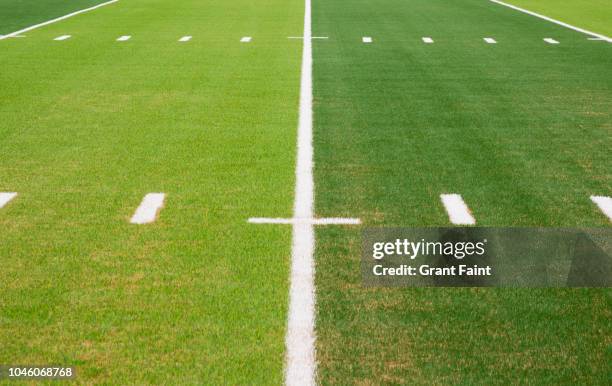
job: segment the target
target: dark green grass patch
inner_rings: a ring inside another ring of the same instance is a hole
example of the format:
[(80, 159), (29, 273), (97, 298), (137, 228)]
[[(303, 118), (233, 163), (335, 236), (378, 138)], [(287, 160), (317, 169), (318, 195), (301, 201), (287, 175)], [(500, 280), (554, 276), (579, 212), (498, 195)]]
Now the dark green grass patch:
[[(480, 225), (513, 226), (609, 226), (609, 221), (588, 198), (591, 194), (612, 195), (609, 150), (612, 144), (612, 52), (609, 45), (586, 40), (587, 36), (485, 1), (314, 2), (313, 33), (331, 39), (314, 43), (315, 128), (317, 216), (361, 217), (366, 226), (437, 226), (450, 224), (439, 198), (440, 193), (461, 193)], [(611, 294), (610, 290), (370, 289), (361, 287), (359, 262), (360, 250), (359, 231), (327, 228), (317, 230), (318, 355), (321, 383), (481, 383), (485, 384), (530, 383), (604, 383), (610, 375)], [(541, 39), (551, 36), (562, 44), (550, 46)], [(373, 36), (373, 44), (361, 44), (361, 36)], [(485, 44), (483, 37), (496, 38), (498, 45)], [(433, 37), (435, 44), (422, 44), (421, 37)]]
[[(250, 216), (290, 216), (293, 204), (295, 143), (301, 51), (301, 43), (285, 39), (302, 29), (303, 5), (300, 1), (233, 2), (229, 4), (207, 1), (134, 0), (121, 2), (29, 33), (27, 38), (0, 41), (0, 191), (17, 191), (20, 195), (0, 212), (0, 364), (60, 364), (77, 366), (78, 382), (118, 384), (282, 383), (291, 228), (247, 224)], [(166, 203), (156, 223), (138, 226), (127, 223), (145, 193), (166, 192)], [(54, 36), (71, 33), (72, 39), (56, 43)], [(176, 42), (183, 35), (195, 36), (188, 44)], [(250, 44), (239, 44), (240, 36), (254, 36)], [(127, 43), (114, 40), (123, 34), (134, 36)]]
[(65, 15), (83, 9), (88, 8), (109, 0), (14, 0), (0, 0), (0, 35), (9, 33)]
[(539, 13), (590, 31), (608, 36), (612, 36), (612, 6), (608, 0), (566, 0), (562, 1), (550, 0), (510, 0), (505, 2), (515, 5), (533, 12)]

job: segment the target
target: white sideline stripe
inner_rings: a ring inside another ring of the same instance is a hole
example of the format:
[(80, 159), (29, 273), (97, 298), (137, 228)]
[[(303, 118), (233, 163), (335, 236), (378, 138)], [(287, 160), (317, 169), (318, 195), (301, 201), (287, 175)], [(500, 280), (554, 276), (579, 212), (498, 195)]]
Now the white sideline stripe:
[(560, 43), (556, 40), (551, 38), (544, 38), (543, 40), (548, 43), (551, 44), (558, 44)]
[(423, 37), (422, 40), (424, 43), (429, 44), (430, 44), (434, 43), (434, 40), (430, 37)]
[(609, 219), (611, 222), (612, 220), (612, 197), (600, 196), (591, 196), (590, 198)]
[(240, 42), (244, 43), (249, 42), (252, 40), (252, 37), (242, 37), (240, 41)]
[(144, 224), (154, 222), (159, 211), (163, 206), (165, 197), (165, 193), (148, 193), (143, 199), (130, 221), (131, 223), (136, 224)]
[(612, 42), (612, 38), (574, 26), (560, 21), (525, 9), (497, 0), (490, 0), (490, 1), (513, 9), (542, 19), (576, 31), (585, 34), (600, 38), (609, 42)]
[(587, 40), (594, 41), (606, 41), (610, 43), (612, 43), (612, 41), (601, 38), (587, 38)]
[(0, 208), (2, 208), (17, 196), (17, 193), (13, 192), (0, 192)]
[(184, 36), (179, 39), (179, 42), (187, 42), (191, 40), (192, 38), (192, 36)]
[[(285, 342), (286, 346), (285, 385), (315, 385), (316, 362), (315, 357), (315, 311), (314, 258), (315, 237), (313, 224), (308, 223), (293, 223), (292, 228), (291, 267), (288, 318)], [(297, 136), (296, 183), (295, 189), (294, 218), (314, 218), (314, 191), (313, 168), (312, 123), (312, 43), (311, 20), (311, 0), (304, 0), (305, 7), (304, 16), (303, 48), (300, 86), (299, 117)]]
[(286, 218), (249, 218), (248, 223), (259, 224), (301, 224), (324, 225), (357, 225), (361, 224), (360, 219), (354, 218)]
[(472, 216), (468, 207), (459, 194), (441, 194), (440, 197), (443, 204), (449, 216), (451, 223), (458, 225), (474, 225), (476, 222), (473, 216)]
[(362, 37), (363, 44), (364, 43), (372, 43), (372, 38), (370, 37)]
[(63, 35), (58, 37), (57, 37), (53, 40), (57, 41), (61, 41), (66, 40), (72, 37), (70, 36), (72, 35)]
[(495, 44), (497, 43), (495, 39), (491, 38), (484, 38), (484, 41), (489, 44)]
[(41, 27), (60, 21), (64, 20), (71, 17), (87, 12), (94, 10), (98, 8), (118, 2), (120, 0), (112, 0), (107, 2), (99, 4), (95, 6), (77, 11), (45, 22), (28, 27), (18, 31), (2, 36), (0, 36), (0, 40), (7, 39), (5, 38), (13, 37), (32, 30)]
[(117, 38), (117, 41), (126, 41), (130, 39), (132, 37), (128, 35), (124, 35)]

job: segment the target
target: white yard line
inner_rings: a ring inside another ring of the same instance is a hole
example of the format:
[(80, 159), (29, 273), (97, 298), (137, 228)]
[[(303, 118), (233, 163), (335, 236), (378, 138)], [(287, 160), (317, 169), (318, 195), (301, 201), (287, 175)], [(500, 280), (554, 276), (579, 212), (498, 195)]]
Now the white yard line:
[(362, 37), (362, 42), (365, 43), (372, 43), (372, 38), (370, 37)]
[(123, 42), (126, 41), (127, 41), (132, 37), (128, 35), (124, 35), (117, 38), (117, 41)]
[(449, 216), (451, 223), (458, 225), (474, 225), (476, 221), (470, 212), (468, 207), (462, 198), (460, 194), (443, 194), (439, 196)]
[(422, 40), (424, 43), (429, 44), (430, 44), (434, 43), (434, 40), (430, 37), (423, 37)]
[[(312, 223), (293, 223), (292, 232), (291, 267), (288, 320), (285, 343), (286, 351), (285, 384), (290, 385), (315, 385), (316, 364), (315, 359), (315, 330), (314, 246), (316, 242)], [(312, 141), (312, 62), (311, 1), (305, 0), (303, 44), (297, 141), (296, 180), (294, 210), (294, 218), (314, 218), (313, 150)]]
[(57, 37), (53, 40), (57, 41), (61, 41), (66, 40), (72, 37), (70, 36), (72, 35), (63, 35), (58, 37)]
[(546, 43), (553, 44), (559, 44), (559, 41), (556, 40), (551, 38), (545, 38), (543, 39)]
[(611, 222), (612, 220), (612, 197), (602, 196), (591, 196), (590, 198), (609, 219)]
[(179, 42), (187, 42), (191, 40), (192, 38), (192, 36), (184, 36), (179, 39)]
[(489, 37), (487, 37), (483, 39), (486, 43), (491, 44), (495, 44), (498, 42), (494, 39)]
[(537, 13), (503, 2), (498, 0), (490, 0), (490, 1), (513, 9), (542, 19), (559, 25), (573, 30), (585, 34), (602, 39), (609, 42), (612, 42), (612, 38), (574, 26), (560, 21)]
[(156, 218), (158, 213), (163, 206), (165, 198), (165, 193), (148, 193), (143, 199), (130, 221), (133, 224), (145, 224), (154, 222)]
[(17, 193), (13, 192), (0, 192), (0, 208), (2, 208), (17, 196)]
[(240, 42), (245, 43), (247, 43), (251, 41), (252, 39), (252, 37), (251, 37), (245, 36), (247, 37), (242, 37), (240, 41)]
[(25, 28), (21, 30), (10, 33), (6, 35), (0, 36), (0, 40), (16, 36), (21, 34), (44, 26), (61, 21), (80, 14), (94, 10), (98, 8), (118, 2), (120, 0), (112, 0), (107, 2), (99, 4), (95, 6), (74, 12), (51, 20), (38, 24)]

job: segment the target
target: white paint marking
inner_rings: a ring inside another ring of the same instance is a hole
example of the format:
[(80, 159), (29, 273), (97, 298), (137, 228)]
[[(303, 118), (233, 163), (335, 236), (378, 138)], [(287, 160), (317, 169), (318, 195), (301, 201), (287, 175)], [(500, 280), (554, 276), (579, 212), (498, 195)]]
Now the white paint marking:
[(148, 193), (143, 199), (130, 221), (131, 223), (136, 224), (145, 224), (154, 222), (156, 218), (158, 213), (163, 206), (165, 197), (165, 193)]
[(13, 192), (0, 192), (0, 208), (2, 208), (17, 196), (17, 193)]
[(595, 37), (600, 38), (609, 42), (612, 42), (612, 38), (574, 26), (557, 20), (522, 8), (509, 4), (503, 2), (498, 0), (490, 0), (490, 1), (513, 9), (542, 19), (576, 31), (585, 34)]
[(372, 43), (372, 38), (370, 37), (362, 37), (362, 42), (365, 43)]
[(422, 40), (424, 43), (429, 44), (430, 44), (434, 43), (434, 40), (430, 37), (423, 37)]
[(16, 36), (21, 34), (53, 23), (58, 22), (77, 15), (94, 10), (98, 8), (118, 2), (120, 0), (112, 0), (107, 2), (99, 4), (95, 6), (74, 12), (51, 20), (38, 24), (34, 25), (12, 33), (2, 36), (0, 36), (0, 40)]
[(117, 38), (117, 41), (121, 41), (121, 42), (129, 40), (132, 37), (128, 35), (124, 35)]
[(249, 223), (258, 224), (283, 224), (287, 225), (298, 224), (327, 225), (357, 225), (361, 224), (360, 219), (354, 218), (249, 218), (248, 221)]
[(495, 44), (498, 42), (495, 39), (487, 37), (488, 38), (484, 38), (484, 41), (489, 44)]
[(551, 38), (547, 38), (543, 39), (546, 43), (553, 44), (558, 44), (560, 43), (556, 40)]
[(591, 196), (590, 198), (609, 219), (611, 222), (612, 220), (612, 197), (602, 196)]
[(57, 37), (53, 40), (57, 41), (61, 41), (66, 40), (72, 37), (70, 36), (72, 35), (63, 35), (58, 37)]
[(472, 216), (468, 207), (459, 194), (443, 194), (439, 196), (449, 216), (451, 223), (458, 225), (474, 225), (476, 222), (473, 216)]
[(192, 36), (184, 36), (179, 39), (179, 42), (187, 42), (191, 40), (192, 38)]
[[(286, 357), (285, 380), (286, 385), (316, 385), (315, 344), (316, 338), (314, 329), (315, 321), (314, 254), (315, 238), (313, 225), (308, 223), (294, 223), (292, 229), (292, 244), (288, 323), (285, 341), (286, 347)], [(313, 148), (312, 141), (312, 62), (311, 0), (305, 0), (304, 25), (299, 109), (299, 118), (297, 140), (296, 179), (294, 211), (294, 218), (314, 218)]]
[(251, 41), (252, 39), (252, 37), (242, 37), (240, 41), (240, 42), (245, 43), (247, 43)]

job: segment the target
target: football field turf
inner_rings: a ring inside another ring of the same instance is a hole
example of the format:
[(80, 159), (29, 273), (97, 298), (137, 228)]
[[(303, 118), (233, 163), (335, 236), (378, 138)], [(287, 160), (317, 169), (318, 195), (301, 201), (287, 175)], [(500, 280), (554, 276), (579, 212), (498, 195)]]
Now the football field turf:
[(9, 33), (65, 15), (74, 12), (103, 3), (108, 0), (73, 0), (69, 1), (63, 0), (46, 0), (42, 1), (38, 0), (0, 0), (0, 35)]
[[(315, 33), (334, 38), (314, 45), (315, 154), (318, 215), (360, 216), (367, 226), (445, 226), (449, 221), (438, 195), (445, 193), (461, 193), (480, 226), (606, 226), (610, 223), (589, 201), (590, 194), (610, 195), (611, 179), (612, 47), (606, 42), (587, 40), (587, 36), (486, 1), (390, 1), (316, 2), (312, 9)], [(359, 230), (325, 229), (317, 232), (318, 358), (321, 383), (418, 383), (515, 384), (527, 379), (537, 384), (603, 383), (610, 377), (612, 300), (610, 290), (528, 289), (386, 289), (361, 287)], [(545, 44), (543, 38), (555, 38), (560, 45)], [(372, 37), (372, 44), (361, 44), (361, 36)], [(494, 38), (497, 44), (485, 44), (484, 37)], [(421, 37), (430, 37), (434, 44), (424, 44)]]
[[(0, 192), (19, 192), (0, 212), (0, 364), (59, 364), (76, 366), (80, 383), (276, 384), (283, 383), (292, 239), (291, 226), (248, 224), (249, 217), (291, 218), (294, 204), (296, 150), (302, 45), (304, 28), (304, 1), (125, 0), (0, 42)], [(359, 218), (366, 227), (448, 226), (450, 221), (439, 196), (445, 193), (460, 193), (479, 226), (610, 226), (610, 221), (590, 199), (591, 195), (612, 196), (612, 44), (491, 2), (479, 0), (312, 1), (313, 56), (314, 181), (316, 217)], [(317, 379), (322, 384), (419, 384), (434, 383), (503, 384), (527, 381), (538, 384), (605, 384), (612, 372), (612, 292), (608, 289), (387, 289), (362, 287), (360, 266), (361, 226), (316, 227), (316, 331)], [(95, 1), (25, 3), (13, 0), (1, 0), (0, 35), (103, 2)], [(572, 1), (557, 9), (554, 3), (523, 0), (510, 3), (610, 36), (600, 0), (590, 0), (579, 17), (569, 10), (584, 2)], [(142, 226), (129, 221), (146, 193), (165, 192), (165, 202), (154, 222)]]
[[(28, 33), (26, 38), (0, 40), (0, 145), (0, 191), (20, 194), (0, 211), (0, 326), (0, 364), (75, 364), (84, 382), (139, 383), (208, 382), (213, 383), (282, 382), (291, 228), (282, 227), (256, 227), (245, 220), (258, 215), (290, 216), (293, 202), (295, 139), (299, 85), (301, 44), (285, 38), (302, 30), (303, 1), (267, 1), (264, 7), (249, 2), (147, 1), (132, 0), (120, 2)], [(156, 223), (138, 226), (128, 222), (145, 193), (164, 192), (167, 199)], [(191, 42), (179, 43), (179, 37), (193, 35)], [(240, 43), (241, 37), (254, 36), (250, 44)], [(53, 41), (57, 36), (71, 34), (69, 40)], [(132, 35), (129, 41), (115, 41), (121, 35)]]
[(549, 17), (595, 32), (606, 35), (609, 37), (612, 35), (612, 6), (608, 0), (591, 0), (585, 1), (573, 0), (569, 1), (547, 0), (512, 0), (508, 2), (533, 12), (541, 13)]

